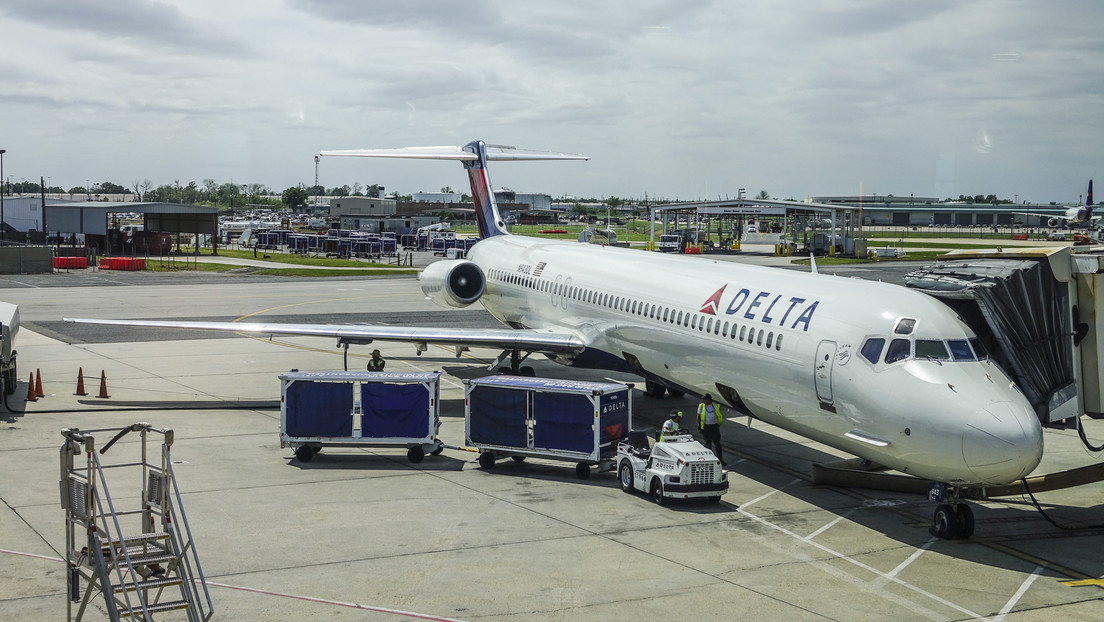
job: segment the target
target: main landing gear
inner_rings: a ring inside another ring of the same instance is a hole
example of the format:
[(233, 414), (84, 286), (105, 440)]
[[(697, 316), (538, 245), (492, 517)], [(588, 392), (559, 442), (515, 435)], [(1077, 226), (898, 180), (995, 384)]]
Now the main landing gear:
[(949, 489), (947, 496), (949, 502), (941, 503), (935, 508), (930, 533), (934, 536), (943, 539), (968, 539), (973, 535), (975, 527), (975, 517), (971, 506), (964, 502), (959, 502), (957, 489)]

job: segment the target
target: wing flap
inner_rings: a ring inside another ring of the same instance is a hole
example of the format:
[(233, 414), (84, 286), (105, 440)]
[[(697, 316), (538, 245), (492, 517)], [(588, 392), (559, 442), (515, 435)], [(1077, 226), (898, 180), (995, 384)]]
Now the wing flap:
[(578, 354), (585, 349), (585, 343), (575, 334), (546, 330), (488, 329), (456, 329), (425, 327), (400, 327), (369, 325), (336, 325), (236, 322), (139, 320), (119, 320), (64, 318), (68, 322), (88, 324), (223, 331), (235, 332), (250, 335), (292, 335), (363, 339), (416, 343), (429, 343), (458, 346), (515, 349), (535, 352), (566, 353)]

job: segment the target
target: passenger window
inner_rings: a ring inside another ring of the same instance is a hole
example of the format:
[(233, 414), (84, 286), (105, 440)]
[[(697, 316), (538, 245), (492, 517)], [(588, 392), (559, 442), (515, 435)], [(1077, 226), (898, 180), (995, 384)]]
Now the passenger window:
[(965, 361), (976, 360), (966, 340), (950, 340), (947, 343), (951, 352), (952, 359), (956, 361)]
[(696, 328), (697, 324), (697, 317), (695, 314), (691, 319), (691, 329)]
[(761, 346), (763, 345), (764, 335), (765, 330), (759, 330), (756, 342), (756, 345)]
[(676, 318), (676, 324), (681, 325), (683, 318), (683, 313), (682, 311), (678, 311)]
[(885, 363), (893, 363), (908, 358), (911, 350), (911, 345), (908, 339), (893, 339), (890, 343), (885, 356)]
[(903, 335), (908, 335), (912, 333), (915, 327), (916, 321), (915, 319), (905, 318), (901, 318), (894, 329), (894, 334)]
[(662, 319), (662, 321), (667, 322), (668, 320), (668, 310), (667, 308), (663, 308)]
[(950, 359), (946, 346), (942, 340), (916, 340), (915, 353), (917, 358), (923, 359), (946, 360)]
[(743, 341), (746, 333), (747, 328), (746, 324), (740, 328), (740, 334), (739, 338), (742, 342)]
[(769, 332), (767, 336), (765, 345), (768, 349), (771, 348), (772, 344), (773, 336), (773, 332)]
[(707, 333), (708, 332), (712, 330), (713, 320), (713, 318), (709, 318), (706, 329)]
[(885, 338), (869, 338), (863, 345), (861, 351), (862, 356), (868, 360), (872, 364), (877, 364), (879, 360), (885, 342)]
[(776, 341), (775, 345), (775, 349), (780, 350), (781, 348), (783, 335), (779, 334)]
[(713, 331), (715, 335), (719, 335), (721, 330), (721, 323), (719, 319), (715, 322), (714, 329)]
[(722, 331), (722, 336), (727, 337), (728, 335), (729, 326), (729, 322), (727, 320), (724, 324)]

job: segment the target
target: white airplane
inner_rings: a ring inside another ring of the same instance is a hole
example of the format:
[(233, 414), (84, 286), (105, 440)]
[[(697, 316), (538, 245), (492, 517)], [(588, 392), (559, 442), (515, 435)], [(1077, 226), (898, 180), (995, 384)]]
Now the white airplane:
[(423, 293), (444, 307), (464, 307), (478, 302), (508, 328), (479, 330), (409, 327), (116, 320), (69, 320), (92, 323), (413, 342), (420, 353), (429, 343), (502, 349), (495, 366), (508, 358), (516, 374), (524, 357), (538, 352), (559, 363), (580, 367), (630, 371), (645, 377), (648, 394), (711, 393), (717, 400), (779, 427), (890, 468), (933, 482), (940, 501), (931, 527), (941, 538), (970, 537), (974, 528), (973, 511), (959, 497), (969, 487), (1005, 484), (1025, 477), (1039, 464), (1043, 449), (1041, 424), (1021, 391), (983, 351), (976, 336), (948, 306), (920, 292), (885, 283), (507, 234), (496, 205), (487, 173), (488, 160), (585, 159), (576, 155), (531, 152), (477, 142), (461, 147), (325, 152), (321, 155), (459, 160), (468, 171), (481, 237), (466, 259), (436, 261), (419, 274)]
[(1085, 205), (1069, 207), (1061, 216), (1032, 212), (1012, 212), (1018, 215), (1036, 216), (1040, 218), (1045, 218), (1048, 226), (1053, 228), (1058, 227), (1072, 228), (1077, 227), (1092, 227), (1101, 220), (1101, 216), (1093, 216), (1093, 182), (1090, 178)]

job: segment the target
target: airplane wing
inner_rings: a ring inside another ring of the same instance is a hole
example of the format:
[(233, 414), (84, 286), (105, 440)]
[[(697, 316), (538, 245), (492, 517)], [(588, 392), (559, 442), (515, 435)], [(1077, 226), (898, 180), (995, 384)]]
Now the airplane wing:
[[(326, 156), (368, 157), (410, 159), (431, 159), (469, 161), (477, 160), (478, 156), (473, 152), (459, 146), (435, 146), (431, 147), (413, 147), (390, 149), (323, 150), (319, 155)], [(491, 161), (565, 160), (590, 160), (586, 155), (519, 149), (515, 147), (502, 145), (485, 145), (486, 160)]]
[(342, 338), (365, 341), (373, 340), (405, 342), (422, 345), (431, 343), (454, 346), (480, 347), (548, 353), (579, 354), (585, 349), (585, 342), (575, 334), (551, 330), (513, 329), (456, 329), (425, 327), (403, 327), (372, 325), (348, 325), (183, 321), (141, 320), (117, 320), (65, 318), (68, 322), (88, 324), (224, 331), (255, 335), (294, 335)]

